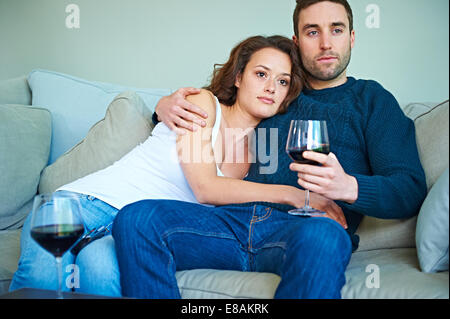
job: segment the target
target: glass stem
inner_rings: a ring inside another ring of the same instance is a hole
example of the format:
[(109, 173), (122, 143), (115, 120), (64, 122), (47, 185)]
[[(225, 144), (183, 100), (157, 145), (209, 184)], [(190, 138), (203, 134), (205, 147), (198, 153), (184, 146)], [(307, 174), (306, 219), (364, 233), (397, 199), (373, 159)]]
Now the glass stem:
[(310, 208), (309, 201), (309, 190), (305, 190), (305, 208)]
[(56, 257), (56, 263), (58, 276), (58, 280), (57, 297), (59, 299), (63, 299), (62, 292), (62, 257)]

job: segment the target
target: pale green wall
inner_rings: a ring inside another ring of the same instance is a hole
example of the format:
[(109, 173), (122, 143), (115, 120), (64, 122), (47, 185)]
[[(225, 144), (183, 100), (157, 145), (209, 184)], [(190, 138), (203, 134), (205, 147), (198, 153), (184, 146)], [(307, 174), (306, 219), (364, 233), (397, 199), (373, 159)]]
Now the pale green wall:
[[(176, 88), (189, 85), (196, 86), (205, 85), (215, 63), (225, 62), (231, 48), (239, 41), (251, 35), (262, 34), (266, 35), (279, 34), (291, 36), (293, 32), (291, 18), (295, 0), (159, 0), (0, 0), (0, 80), (23, 75), (35, 68), (44, 68), (66, 73), (92, 80), (110, 82), (138, 87)], [(348, 74), (361, 78), (376, 79), (395, 95), (401, 104), (412, 101), (438, 101), (449, 98), (449, 0), (350, 0), (354, 12), (357, 40)], [(71, 3), (77, 4), (80, 9), (80, 29), (67, 29), (65, 23), (67, 14), (64, 9)], [(377, 4), (380, 9), (380, 29), (367, 29), (365, 22), (367, 16), (366, 9), (367, 4)]]

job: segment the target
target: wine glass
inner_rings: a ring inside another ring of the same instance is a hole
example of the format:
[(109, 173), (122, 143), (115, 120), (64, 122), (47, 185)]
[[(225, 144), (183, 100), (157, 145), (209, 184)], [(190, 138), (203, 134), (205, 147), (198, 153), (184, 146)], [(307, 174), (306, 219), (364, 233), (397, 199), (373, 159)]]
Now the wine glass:
[(58, 286), (57, 290), (58, 298), (62, 300), (62, 294), (61, 290), (62, 284), (62, 257), (81, 236), (84, 232), (84, 225), (80, 213), (80, 206), (79, 199), (73, 194), (65, 192), (57, 192), (52, 194), (42, 194), (35, 196), (33, 205), (31, 225), (31, 237), (43, 248), (55, 257), (58, 276)]
[[(296, 163), (314, 165), (319, 165), (319, 163), (314, 161), (303, 158), (303, 151), (314, 151), (328, 155), (330, 151), (328, 134), (326, 121), (310, 120), (292, 120), (290, 126), (286, 147), (286, 151), (292, 160)], [(305, 203), (304, 207), (291, 210), (288, 212), (293, 215), (308, 216), (320, 216), (326, 213), (309, 206), (309, 190), (305, 189)]]

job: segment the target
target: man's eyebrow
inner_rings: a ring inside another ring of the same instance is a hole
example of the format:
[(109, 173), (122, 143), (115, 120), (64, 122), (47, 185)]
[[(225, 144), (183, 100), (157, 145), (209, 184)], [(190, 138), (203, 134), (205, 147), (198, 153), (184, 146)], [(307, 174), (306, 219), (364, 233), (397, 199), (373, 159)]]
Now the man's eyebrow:
[[(312, 28), (320, 28), (318, 24), (306, 24), (303, 28), (303, 30), (306, 30)], [(343, 27), (347, 27), (347, 26), (344, 22), (338, 21), (336, 22), (331, 23), (331, 26), (335, 27), (338, 26)]]
[(339, 22), (341, 21), (332, 23), (332, 26), (336, 26), (345, 27), (346, 29), (347, 25), (343, 22)]
[(307, 24), (301, 29), (306, 30), (312, 28), (319, 28), (319, 25), (317, 24)]
[[(262, 65), (258, 65), (255, 67), (260, 67), (268, 71), (272, 71), (271, 70), (269, 67)], [(281, 74), (287, 76), (291, 77), (291, 74), (289, 73), (283, 73)]]

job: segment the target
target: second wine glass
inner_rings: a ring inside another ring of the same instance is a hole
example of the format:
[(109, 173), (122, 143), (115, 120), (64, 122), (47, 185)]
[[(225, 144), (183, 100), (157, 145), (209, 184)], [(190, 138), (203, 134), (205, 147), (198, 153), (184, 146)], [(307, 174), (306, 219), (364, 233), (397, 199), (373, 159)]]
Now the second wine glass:
[(62, 299), (61, 285), (62, 287), (62, 257), (65, 252), (71, 248), (84, 232), (84, 225), (80, 213), (80, 205), (78, 197), (72, 194), (64, 192), (58, 192), (51, 194), (40, 194), (35, 197), (32, 214), (31, 227), (31, 237), (43, 248), (54, 256), (56, 260), (58, 279), (58, 285), (57, 290), (58, 298)]
[[(328, 155), (330, 151), (328, 132), (326, 121), (310, 120), (292, 120), (290, 126), (286, 147), (286, 151), (292, 160), (296, 163), (314, 165), (318, 165), (320, 163), (313, 161), (303, 158), (303, 152), (308, 151), (313, 151)], [(309, 190), (305, 189), (305, 204), (303, 207), (295, 209), (289, 211), (290, 214), (304, 216), (318, 216), (326, 214), (324, 212), (314, 208), (309, 205)]]

